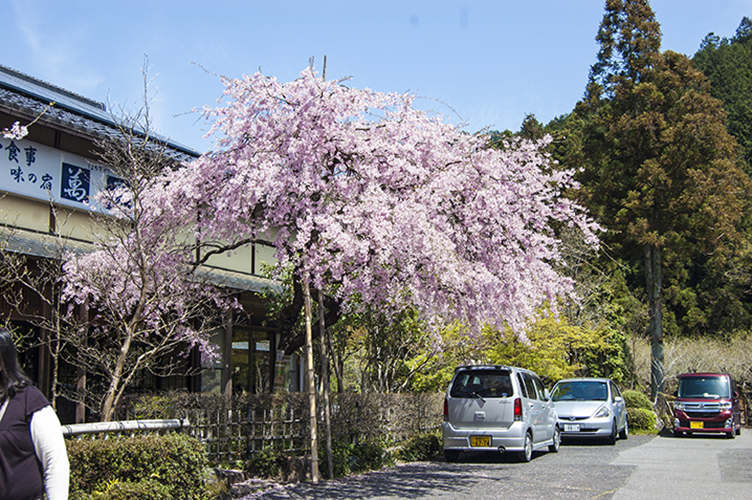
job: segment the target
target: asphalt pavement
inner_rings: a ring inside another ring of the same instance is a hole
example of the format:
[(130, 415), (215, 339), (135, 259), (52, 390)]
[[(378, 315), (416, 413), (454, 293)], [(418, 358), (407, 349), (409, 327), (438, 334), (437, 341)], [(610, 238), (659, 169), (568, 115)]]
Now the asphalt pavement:
[(752, 429), (743, 429), (742, 435), (730, 440), (723, 435), (695, 435), (691, 437), (676, 438), (672, 436), (661, 436), (643, 445), (623, 451), (611, 464), (618, 467), (631, 467), (636, 468), (625, 484), (612, 496), (614, 500), (649, 499), (653, 500), (672, 499), (720, 499), (733, 500), (752, 499)]
[(404, 464), (383, 470), (318, 484), (302, 483), (275, 488), (245, 498), (280, 499), (426, 499), (479, 500), (505, 498), (526, 499), (556, 498), (578, 499), (692, 499), (721, 498), (725, 500), (752, 499), (752, 429), (744, 429), (742, 435), (733, 440), (713, 435), (678, 438), (671, 436), (632, 436), (613, 445), (588, 442), (565, 442), (558, 453), (536, 452), (531, 463), (519, 463), (514, 455), (488, 454), (463, 454), (460, 463), (448, 463), (442, 460)]

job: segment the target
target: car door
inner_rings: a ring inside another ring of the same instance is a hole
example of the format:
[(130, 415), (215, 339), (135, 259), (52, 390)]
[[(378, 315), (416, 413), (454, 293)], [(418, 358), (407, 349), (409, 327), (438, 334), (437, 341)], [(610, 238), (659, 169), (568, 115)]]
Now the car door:
[(538, 428), (539, 436), (539, 440), (550, 440), (553, 436), (554, 430), (556, 423), (556, 414), (553, 402), (546, 397), (544, 386), (537, 376), (532, 376), (533, 380), (541, 407), (540, 422), (540, 427)]
[(626, 425), (626, 404), (617, 385), (612, 381), (610, 381), (610, 386), (611, 396), (615, 414), (616, 414), (617, 428), (620, 429), (624, 429)]
[(524, 401), (526, 408), (526, 412), (529, 418), (528, 425), (533, 428), (533, 439), (534, 443), (538, 443), (547, 439), (546, 436), (543, 411), (543, 401), (539, 399), (538, 394), (533, 377), (530, 373), (524, 372), (521, 374), (526, 389), (527, 397)]

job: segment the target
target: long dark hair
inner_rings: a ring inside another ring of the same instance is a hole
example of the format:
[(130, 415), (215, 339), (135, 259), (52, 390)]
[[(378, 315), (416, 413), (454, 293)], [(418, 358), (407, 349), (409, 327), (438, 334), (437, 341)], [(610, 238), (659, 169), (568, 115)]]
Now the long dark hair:
[(5, 328), (0, 327), (0, 403), (13, 396), (17, 391), (26, 386), (31, 385), (31, 380), (19, 366), (17, 351), (11, 333)]

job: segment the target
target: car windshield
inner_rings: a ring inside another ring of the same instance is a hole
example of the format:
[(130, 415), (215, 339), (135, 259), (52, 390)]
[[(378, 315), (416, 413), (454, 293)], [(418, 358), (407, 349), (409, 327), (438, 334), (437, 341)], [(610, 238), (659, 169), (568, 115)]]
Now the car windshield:
[(466, 370), (459, 373), (456, 377), (450, 393), (451, 397), (456, 398), (464, 398), (507, 397), (512, 396), (513, 392), (510, 374), (508, 371), (500, 370)]
[(569, 382), (561, 382), (555, 386), (552, 395), (552, 401), (604, 401), (608, 399), (608, 388), (606, 382), (594, 381), (573, 381)]
[(710, 399), (729, 398), (730, 394), (729, 379), (724, 376), (693, 376), (691, 377), (683, 377), (680, 379), (677, 397), (690, 398), (706, 398)]

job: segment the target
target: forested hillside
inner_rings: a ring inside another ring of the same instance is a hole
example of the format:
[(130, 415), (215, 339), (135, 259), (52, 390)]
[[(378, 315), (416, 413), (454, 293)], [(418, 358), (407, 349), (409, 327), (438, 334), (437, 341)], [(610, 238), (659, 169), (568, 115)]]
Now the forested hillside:
[(571, 232), (561, 227), (558, 236), (566, 243), (567, 272), (575, 281), (580, 302), (563, 305), (557, 319), (543, 312), (528, 333), (529, 343), (520, 342), (508, 333), (488, 329), (481, 337), (467, 338), (448, 328), (438, 340), (416, 330), (397, 335), (417, 350), (404, 358), (394, 376), (414, 391), (442, 389), (456, 364), (472, 361), (514, 364), (534, 369), (548, 381), (571, 375), (609, 376), (629, 387), (638, 387), (654, 394), (674, 390), (675, 375), (684, 371), (724, 370), (749, 383), (750, 335), (752, 328), (752, 227), (750, 223), (752, 131), (752, 22), (745, 17), (732, 39), (709, 34), (694, 57), (661, 49), (661, 28), (647, 0), (613, 0), (608, 2), (597, 36), (599, 50), (594, 58), (583, 99), (569, 113), (544, 124), (529, 114), (518, 131), (491, 132), (492, 145), (505, 149), (516, 136), (537, 141), (549, 134), (554, 138), (548, 149), (558, 168), (579, 170), (580, 188), (570, 195), (586, 206), (605, 229), (598, 254), (577, 244)]
[(647, 1), (609, 2), (596, 38), (600, 47), (593, 63), (583, 98), (570, 113), (543, 125), (530, 115), (516, 134), (500, 133), (498, 139), (512, 135), (536, 138), (550, 132), (554, 138), (551, 155), (565, 168), (580, 168), (581, 190), (574, 194), (606, 229), (601, 254), (591, 261), (592, 273), (603, 277), (610, 301), (622, 311), (620, 327), (626, 335), (648, 336), (652, 346), (652, 394), (665, 390), (663, 338), (727, 338), (749, 330), (752, 323), (750, 260), (750, 161), (752, 146), (752, 22), (744, 17), (735, 36), (727, 39), (710, 33), (693, 59), (671, 51), (662, 51), (660, 27)]

